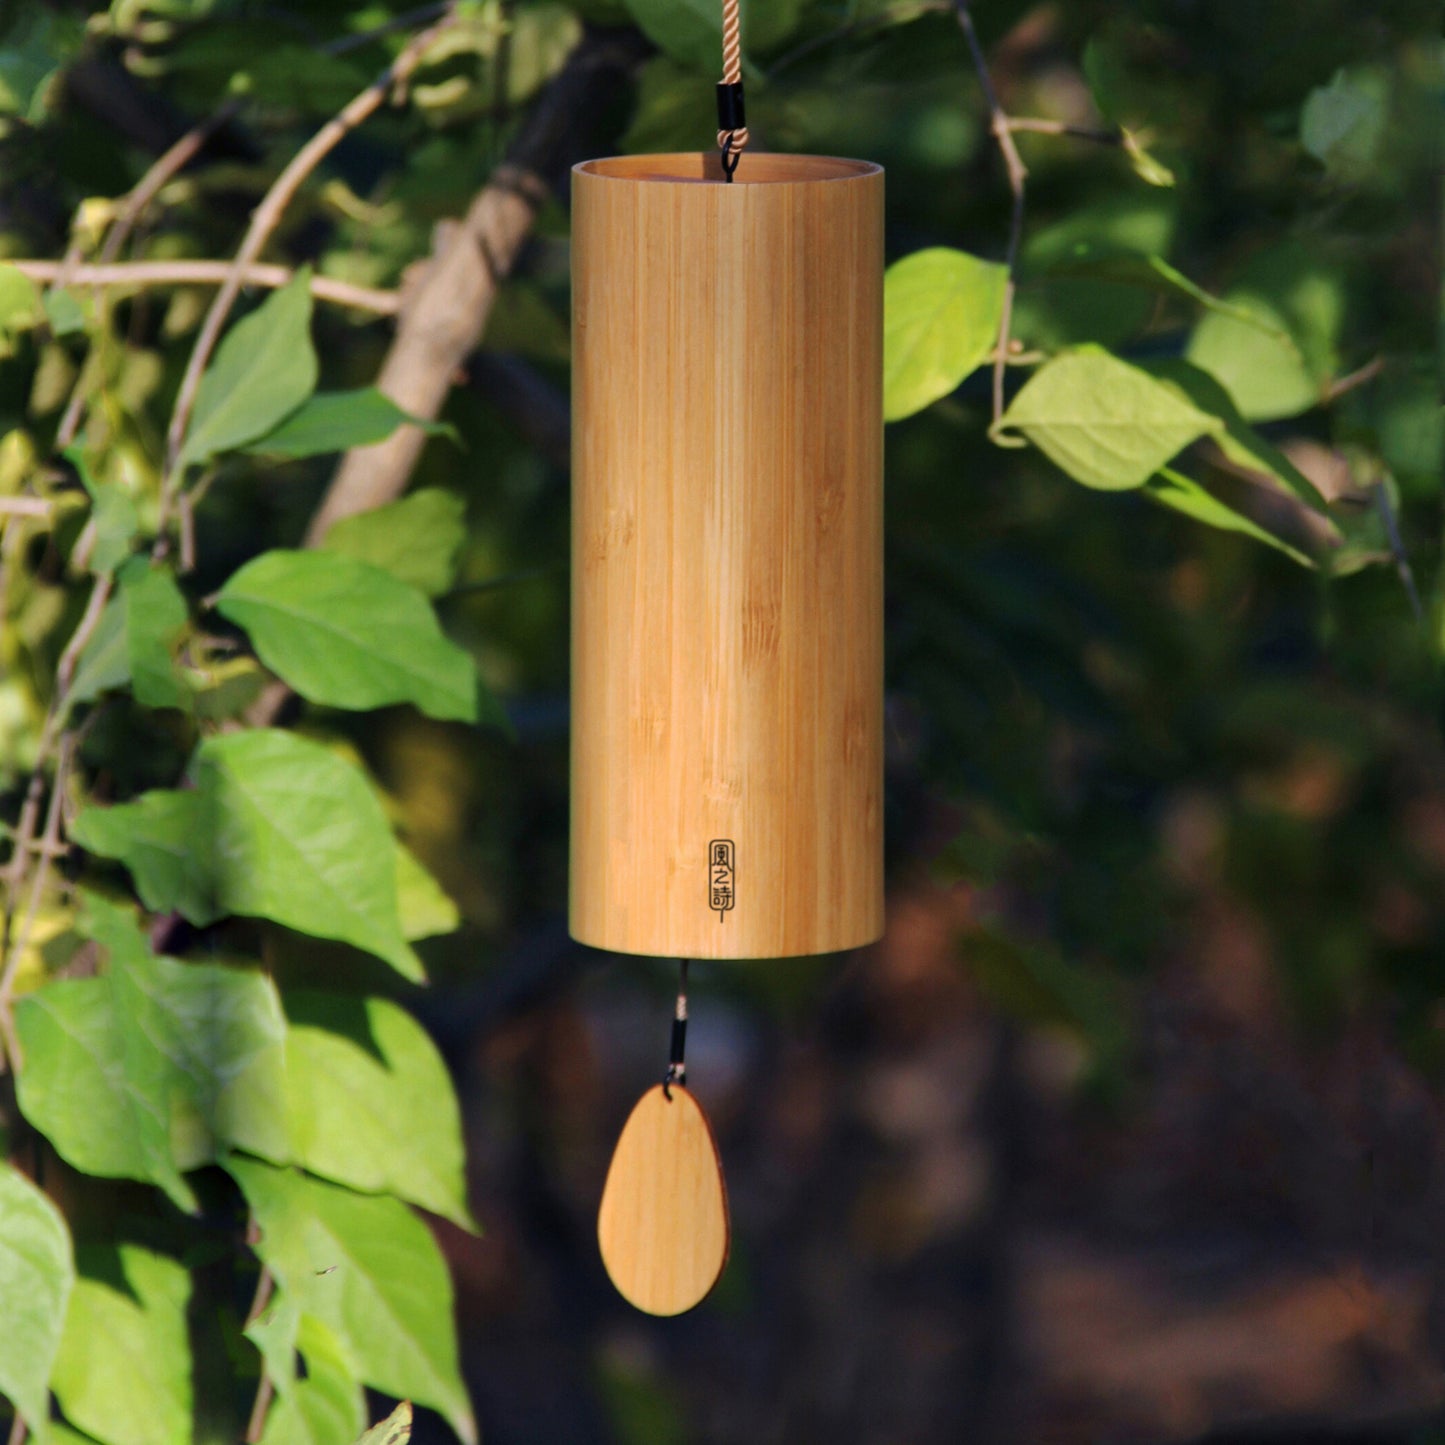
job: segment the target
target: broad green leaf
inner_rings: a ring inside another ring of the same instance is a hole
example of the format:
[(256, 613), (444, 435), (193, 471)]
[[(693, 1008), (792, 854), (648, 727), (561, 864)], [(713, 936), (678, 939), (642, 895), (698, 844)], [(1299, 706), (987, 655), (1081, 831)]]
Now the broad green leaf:
[(0, 263), (0, 338), (17, 334), (35, 325), (41, 314), (41, 295), (34, 282), (11, 264)]
[(1301, 565), (1314, 568), (1316, 563), (1305, 554), (1215, 497), (1196, 481), (1172, 469), (1163, 468), (1157, 476), (1150, 479), (1143, 489), (1144, 494), (1159, 503), (1216, 529), (1239, 533), (1277, 549)]
[(95, 538), (89, 561), (90, 570), (98, 575), (115, 571), (129, 556), (140, 527), (139, 515), (132, 497), (116, 482), (100, 483), (92, 476), (81, 446), (73, 445), (61, 453), (75, 468), (92, 504), (91, 522), (94, 528)]
[(1084, 346), (1058, 356), (1041, 367), (1018, 393), (1000, 421), (1000, 429), (1018, 430), (1079, 483), (1104, 490), (1125, 490), (1143, 485), (1151, 475), (1187, 445), (1204, 435), (1223, 431), (1223, 423), (1201, 411), (1177, 392), (1098, 347)]
[(449, 1218), (467, 1230), (476, 1227), (467, 1207), (460, 1116), (449, 1073), (424, 1029), (404, 1010), (385, 1000), (298, 990), (288, 995), (287, 1084), (292, 1161), (314, 1173), (365, 1192), (391, 1194)]
[[(713, 75), (721, 70), (721, 8), (710, 0), (626, 0), (626, 5), (637, 24), (659, 49), (677, 60)], [(745, 57), (764, 53), (784, 40), (798, 26), (804, 0), (741, 0), (741, 30)], [(745, 76), (754, 70), (744, 59)]]
[(1240, 414), (1225, 389), (1209, 374), (1181, 359), (1145, 362), (1143, 369), (1160, 381), (1175, 388), (1191, 403), (1223, 423), (1223, 430), (1215, 433), (1211, 439), (1226, 459), (1239, 469), (1257, 474), (1275, 483), (1321, 514), (1327, 512), (1327, 503), (1314, 485), (1286, 456), (1251, 427)]
[(311, 1315), (301, 1316), (295, 1341), (306, 1362), (305, 1378), (296, 1378), (281, 1391), (268, 1414), (261, 1445), (339, 1445), (353, 1439), (366, 1420), (364, 1391), (354, 1374), (343, 1344), (329, 1326)]
[(71, 291), (63, 287), (49, 289), (45, 294), (42, 303), (51, 331), (58, 337), (85, 331), (86, 325), (85, 313), (80, 303)]
[(109, 807), (87, 806), (69, 828), (70, 839), (91, 853), (121, 862), (129, 869), (142, 902), (154, 913), (179, 912), (191, 922), (204, 927), (222, 915), (216, 899), (210, 852), (201, 829), (206, 819), (202, 798), (198, 791), (153, 790), (129, 803)]
[(436, 488), (425, 488), (390, 504), (340, 519), (328, 529), (321, 546), (378, 568), (432, 597), (447, 591), (455, 581), (457, 555), (466, 539), (465, 502), (458, 495)]
[(407, 701), (436, 718), (476, 721), (479, 683), (470, 656), (446, 638), (424, 596), (386, 572), (333, 551), (272, 550), (256, 558), (235, 573), (218, 594), (216, 606), (222, 614), (246, 629), (261, 661), (307, 699), (331, 706), (364, 710)]
[(314, 394), (272, 430), (252, 442), (244, 450), (265, 455), (293, 459), (337, 452), (382, 441), (401, 425), (408, 422), (431, 434), (456, 435), (454, 427), (413, 417), (374, 387), (346, 392)]
[(884, 285), (884, 414), (886, 421), (906, 418), (954, 390), (966, 376), (987, 360), (996, 343), (1007, 280), (1007, 268), (952, 249), (939, 247), (912, 253), (887, 269)]
[(1388, 84), (1383, 74), (1372, 70), (1340, 69), (1327, 85), (1312, 90), (1306, 100), (1300, 115), (1300, 141), (1305, 150), (1332, 170), (1347, 176), (1361, 172), (1373, 162), (1387, 122)]
[(398, 910), (396, 848), (381, 805), (361, 773), (320, 745), (284, 731), (264, 729), (209, 738), (200, 745), (195, 760), (196, 783), (206, 803), (217, 901), (224, 911), (267, 918), (304, 933), (343, 941), (382, 957), (408, 979), (423, 980), (422, 965), (403, 937)]
[(317, 380), (317, 358), (310, 336), (312, 305), (309, 268), (301, 268), (292, 280), (227, 332), (201, 382), (186, 439), (178, 459), (181, 468), (243, 446), (270, 432), (312, 394)]
[(76, 1257), (80, 1272), (71, 1295), (52, 1386), (68, 1420), (106, 1445), (186, 1445), (192, 1440), (192, 1366), (186, 1312), (191, 1290), (189, 1273), (173, 1259), (131, 1244), (80, 1249)]
[(121, 593), (126, 606), (129, 672), (135, 697), (145, 707), (190, 709), (190, 694), (176, 669), (174, 652), (189, 621), (188, 606), (169, 568), (153, 566), (138, 557), (121, 569)]
[(192, 705), (197, 720), (214, 722), (242, 716), (264, 691), (269, 677), (251, 657), (235, 657), (221, 660), (208, 660), (189, 670), (187, 675), (192, 691)]
[(0, 1317), (5, 1323), (4, 1341), (0, 1346), (0, 1393), (13, 1403), (35, 1436), (41, 1436), (48, 1416), (48, 1388), (75, 1276), (70, 1237), (65, 1221), (50, 1199), (19, 1171), (0, 1160)]
[(386, 1419), (373, 1426), (361, 1436), (355, 1445), (407, 1445), (411, 1437), (413, 1422), (413, 1412), (410, 1403), (403, 1400)]
[(107, 603), (88, 642), (81, 653), (68, 699), (69, 707), (92, 701), (103, 693), (125, 686), (130, 679), (125, 599), (115, 596)]
[(16, 1018), (27, 1063), (16, 1084), (22, 1113), (73, 1167), (104, 1177), (127, 1177), (158, 1183), (181, 1208), (194, 1208), (194, 1199), (181, 1174), (236, 1146), (277, 1159), (288, 1157), (283, 1079), (285, 1023), (273, 985), (259, 972), (155, 958), (134, 920), (126, 912), (91, 895), (80, 927), (108, 952), (109, 970), (99, 977), (51, 980), (18, 1002)]
[(296, 1350), (301, 1318), (299, 1305), (284, 1291), (273, 1291), (271, 1300), (262, 1314), (245, 1325), (242, 1333), (255, 1347), (261, 1356), (263, 1364), (278, 1392), (285, 1395), (296, 1381)]
[(366, 1383), (393, 1396), (409, 1398), (439, 1410), (468, 1445), (476, 1445), (476, 1425), (459, 1371), (451, 1281), (444, 1261), (430, 1232), (400, 1200), (357, 1193), (295, 1172), (236, 1157), (226, 1164), (240, 1185), (262, 1234), (256, 1251), (304, 1311), (333, 1328), (355, 1370)]
[(403, 935), (410, 942), (453, 932), (459, 926), (460, 916), (455, 903), (444, 891), (436, 880), (404, 845), (397, 843), (397, 885), (399, 914)]
[(1243, 417), (1254, 422), (1292, 416), (1318, 405), (1338, 365), (1337, 341), (1343, 318), (1344, 294), (1340, 278), (1302, 245), (1287, 243), (1257, 255), (1223, 297), (1226, 302), (1251, 312), (1252, 324), (1218, 311), (1207, 313), (1193, 329), (1184, 357), (1213, 376), (1226, 388)]

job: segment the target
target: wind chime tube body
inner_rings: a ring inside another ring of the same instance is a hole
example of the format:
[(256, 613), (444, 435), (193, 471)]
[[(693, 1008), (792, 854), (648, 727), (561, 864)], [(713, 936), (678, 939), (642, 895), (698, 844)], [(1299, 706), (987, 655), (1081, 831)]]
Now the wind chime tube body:
[(882, 169), (862, 161), (746, 153), (730, 185), (712, 155), (636, 156), (586, 162), (573, 170), (573, 378), (571, 932), (581, 942), (626, 953), (695, 958), (745, 958), (816, 954), (862, 945), (882, 932)]

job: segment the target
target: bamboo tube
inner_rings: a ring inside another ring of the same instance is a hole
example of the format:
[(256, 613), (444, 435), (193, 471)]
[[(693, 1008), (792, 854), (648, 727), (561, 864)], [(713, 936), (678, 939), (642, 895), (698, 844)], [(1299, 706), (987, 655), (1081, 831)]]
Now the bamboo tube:
[(882, 169), (866, 162), (745, 152), (732, 185), (711, 155), (649, 155), (590, 161), (573, 168), (573, 399), (571, 933), (583, 943), (628, 953), (698, 958), (773, 957), (827, 952), (872, 942), (882, 930)]

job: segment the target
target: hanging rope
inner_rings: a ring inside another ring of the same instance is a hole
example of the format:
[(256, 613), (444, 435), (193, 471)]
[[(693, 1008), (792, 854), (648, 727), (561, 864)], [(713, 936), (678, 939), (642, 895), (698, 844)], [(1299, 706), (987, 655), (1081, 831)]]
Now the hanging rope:
[(727, 181), (731, 183), (742, 149), (748, 144), (749, 136), (745, 120), (741, 60), (740, 0), (722, 0), (722, 40), (723, 78), (717, 89), (718, 122), (719, 126), (717, 141), (722, 153), (722, 163)]
[(686, 1069), (684, 1056), (687, 1024), (688, 959), (681, 959), (680, 964), (679, 988), (672, 1027), (669, 1058), (662, 1085), (666, 1098), (671, 1101), (671, 1084), (685, 1084)]

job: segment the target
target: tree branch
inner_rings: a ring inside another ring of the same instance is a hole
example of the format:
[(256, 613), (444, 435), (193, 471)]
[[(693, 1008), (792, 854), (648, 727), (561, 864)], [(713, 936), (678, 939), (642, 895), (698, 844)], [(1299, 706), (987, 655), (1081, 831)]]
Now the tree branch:
[[(234, 262), (205, 260), (175, 261), (151, 261), (78, 264), (63, 272), (65, 282), (100, 287), (133, 288), (198, 285), (224, 285), (235, 272)], [(401, 308), (400, 292), (364, 287), (322, 276), (314, 276), (310, 288), (316, 299), (381, 315), (395, 315)], [(254, 262), (241, 269), (239, 285), (278, 288), (286, 284), (295, 274), (291, 268), (281, 265)], [(64, 262), (24, 259), (6, 263), (32, 279), (46, 284), (61, 278)]]
[(450, 9), (440, 21), (411, 39), (385, 71), (313, 136), (286, 166), (258, 205), (227, 277), (207, 313), (184, 372), (168, 430), (166, 475), (163, 483), (158, 530), (164, 531), (179, 480), (174, 474), (201, 378), (231, 309), (241, 289), (247, 268), (256, 260), (300, 186), (343, 137), (378, 109), (394, 85), (408, 77), (433, 39), (453, 22)]
[[(434, 256), (403, 308), (395, 338), (378, 377), (378, 387), (406, 411), (430, 421), (438, 415), (460, 367), (480, 341), (498, 291), (528, 236), (537, 212), (587, 137), (587, 125), (626, 81), (647, 47), (635, 31), (590, 31), (533, 108), (507, 155), (458, 224), (439, 229)], [(307, 544), (315, 545), (338, 518), (379, 506), (404, 492), (426, 437), (416, 426), (402, 426), (386, 441), (346, 453), (307, 532)]]
[(1013, 136), (1013, 126), (998, 97), (971, 15), (970, 0), (955, 0), (955, 10), (972, 58), (990, 115), (991, 129), (1002, 157), (1012, 198), (1011, 218), (1005, 255), (1007, 274), (993, 369), (992, 404), (994, 423), (1001, 418), (1003, 411), (1004, 377), (1011, 340), (1012, 311), (1016, 287), (1015, 277), (1023, 227), (1027, 170), (1020, 157)]

